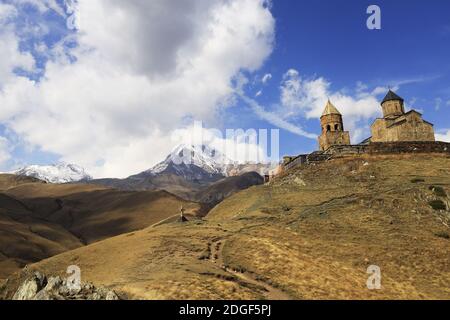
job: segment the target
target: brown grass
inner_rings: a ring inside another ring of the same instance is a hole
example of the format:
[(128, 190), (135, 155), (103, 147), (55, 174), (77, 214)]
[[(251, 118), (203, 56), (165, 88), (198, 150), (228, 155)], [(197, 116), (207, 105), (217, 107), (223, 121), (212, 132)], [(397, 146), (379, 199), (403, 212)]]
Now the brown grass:
[[(81, 266), (83, 278), (96, 284), (109, 286), (122, 293), (123, 297), (143, 299), (257, 299), (262, 297), (261, 287), (224, 270), (211, 257), (212, 253), (221, 255), (217, 258), (231, 269), (244, 271), (262, 284), (278, 289), (295, 299), (450, 299), (450, 267), (449, 240), (440, 235), (449, 233), (450, 214), (447, 210), (435, 211), (427, 203), (438, 198), (429, 186), (440, 186), (448, 194), (450, 183), (450, 161), (449, 157), (417, 155), (396, 157), (383, 156), (341, 159), (305, 168), (299, 168), (267, 185), (250, 188), (232, 196), (213, 209), (204, 221), (191, 221), (187, 223), (167, 222), (140, 231), (111, 238), (46, 259), (31, 266), (48, 274), (63, 274), (68, 265), (75, 264)], [(382, 273), (382, 290), (369, 290), (366, 286), (368, 275), (366, 271), (369, 265), (379, 265)], [(10, 279), (9, 292), (13, 291), (15, 281), (21, 278), (19, 273)], [(216, 251), (211, 245), (220, 241), (222, 250)], [(440, 199), (448, 203), (448, 197)]]
[(56, 185), (25, 181), (25, 183), (8, 188), (0, 194), (0, 278), (5, 277), (26, 264), (40, 260), (81, 246), (124, 233), (145, 228), (158, 222), (178, 214), (182, 204), (189, 213), (195, 214), (201, 206), (183, 200), (163, 191), (126, 192), (89, 185)]

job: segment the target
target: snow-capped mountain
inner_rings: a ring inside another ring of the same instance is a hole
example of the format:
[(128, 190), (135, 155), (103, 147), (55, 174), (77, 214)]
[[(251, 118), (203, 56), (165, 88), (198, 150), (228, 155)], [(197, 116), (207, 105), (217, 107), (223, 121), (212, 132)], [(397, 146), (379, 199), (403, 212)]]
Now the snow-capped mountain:
[(93, 178), (81, 167), (74, 164), (60, 163), (57, 164), (44, 166), (36, 165), (31, 165), (12, 172), (13, 174), (33, 177), (51, 183), (65, 183), (81, 181), (87, 181)]
[(143, 173), (146, 174), (152, 175), (169, 174), (174, 174), (182, 177), (188, 180), (208, 180), (212, 178), (215, 180), (219, 177), (226, 177), (229, 166), (231, 166), (235, 164), (223, 154), (216, 150), (204, 145), (199, 146), (187, 145), (179, 145), (169, 154), (165, 160)]
[[(164, 190), (186, 199), (193, 199), (198, 196), (197, 192), (215, 184), (219, 181), (230, 179), (232, 186), (230, 189), (237, 190), (251, 184), (258, 184), (257, 179), (248, 179), (252, 175), (247, 175), (237, 179), (242, 174), (256, 171), (261, 175), (263, 175), (268, 166), (264, 164), (242, 164), (234, 162), (218, 151), (210, 147), (203, 145), (198, 146), (186, 145), (179, 145), (167, 156), (165, 160), (159, 163), (148, 170), (124, 179), (101, 179), (93, 180), (86, 182), (98, 185), (102, 185), (123, 190)], [(216, 188), (220, 189), (223, 184), (221, 184)]]

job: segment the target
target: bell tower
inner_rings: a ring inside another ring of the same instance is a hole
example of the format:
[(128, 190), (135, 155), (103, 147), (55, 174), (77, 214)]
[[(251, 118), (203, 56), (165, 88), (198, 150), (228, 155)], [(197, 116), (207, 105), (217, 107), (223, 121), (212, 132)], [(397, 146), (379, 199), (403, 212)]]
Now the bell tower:
[(321, 151), (325, 151), (334, 145), (350, 145), (350, 135), (348, 131), (344, 131), (344, 126), (342, 116), (335, 106), (334, 106), (329, 99), (320, 119), (322, 131), (322, 133), (319, 137), (319, 147)]

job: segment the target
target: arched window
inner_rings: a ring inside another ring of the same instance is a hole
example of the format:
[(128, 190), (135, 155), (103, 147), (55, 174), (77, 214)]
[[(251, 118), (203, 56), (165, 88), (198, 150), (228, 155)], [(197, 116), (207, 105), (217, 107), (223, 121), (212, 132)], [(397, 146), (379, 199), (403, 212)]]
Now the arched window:
[(335, 131), (339, 131), (340, 129), (340, 128), (339, 124), (335, 124)]
[(327, 132), (330, 132), (331, 130), (331, 126), (329, 125), (328, 124), (326, 128)]

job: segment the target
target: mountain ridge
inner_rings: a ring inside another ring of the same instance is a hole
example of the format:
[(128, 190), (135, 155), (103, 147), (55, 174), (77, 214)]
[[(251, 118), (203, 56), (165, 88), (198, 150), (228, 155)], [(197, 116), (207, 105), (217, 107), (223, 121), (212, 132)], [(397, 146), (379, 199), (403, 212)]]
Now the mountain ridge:
[(67, 183), (93, 180), (92, 176), (87, 173), (84, 168), (75, 164), (68, 163), (61, 162), (51, 165), (29, 165), (19, 169), (10, 173), (15, 175), (22, 176), (33, 177), (49, 183)]
[[(260, 171), (256, 174), (263, 175), (268, 169), (270, 165), (249, 163), (245, 164), (239, 163), (228, 158), (217, 150), (204, 145), (191, 145), (181, 144), (174, 148), (171, 152), (164, 160), (147, 170), (123, 179), (105, 178), (107, 179), (95, 179), (85, 182), (92, 184), (97, 184), (124, 190), (165, 190), (180, 197), (191, 200), (195, 200), (199, 198), (198, 194), (219, 181), (253, 171)], [(251, 181), (243, 177), (241, 180)], [(258, 179), (258, 184), (262, 180)]]

